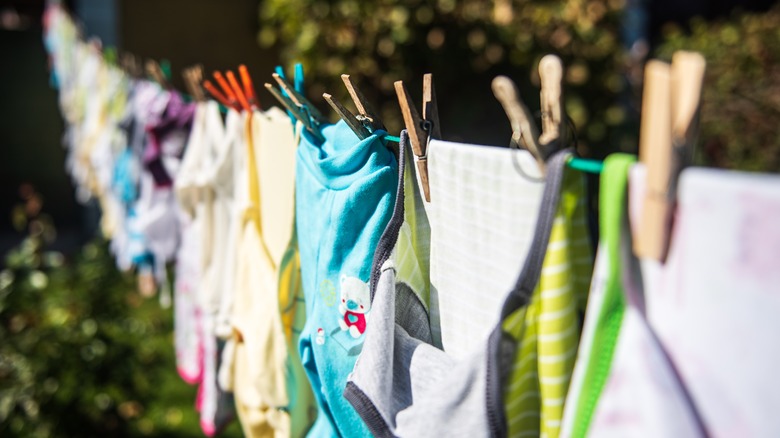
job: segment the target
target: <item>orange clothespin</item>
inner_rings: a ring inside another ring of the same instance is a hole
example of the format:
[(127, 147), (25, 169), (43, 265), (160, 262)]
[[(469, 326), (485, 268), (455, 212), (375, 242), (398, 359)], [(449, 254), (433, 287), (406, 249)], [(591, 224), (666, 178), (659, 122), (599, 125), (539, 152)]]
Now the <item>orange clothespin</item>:
[(217, 89), (208, 79), (203, 82), (203, 86), (209, 94), (210, 94), (221, 104), (226, 107), (237, 109), (224, 94)]
[(247, 68), (245, 65), (239, 65), (239, 72), (242, 82), (245, 96), (247, 101), (253, 110), (259, 110), (260, 108), (252, 81)]
[(229, 70), (226, 74), (229, 83), (232, 88), (239, 103), (241, 108), (248, 112), (253, 111), (249, 104), (246, 97), (233, 72)]
[(221, 89), (225, 96), (231, 104), (230, 106), (236, 109), (236, 110), (240, 110), (239, 104), (233, 90), (230, 86), (222, 73), (216, 70), (213, 74), (214, 78)]

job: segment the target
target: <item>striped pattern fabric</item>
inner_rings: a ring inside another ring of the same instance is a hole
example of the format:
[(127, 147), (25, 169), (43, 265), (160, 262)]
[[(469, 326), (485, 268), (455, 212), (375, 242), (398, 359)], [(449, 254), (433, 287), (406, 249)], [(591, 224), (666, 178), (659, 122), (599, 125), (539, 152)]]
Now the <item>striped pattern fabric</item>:
[(586, 218), (586, 200), (582, 175), (568, 170), (564, 176), (563, 189), (545, 258), (539, 283), (528, 306), (517, 310), (503, 321), (503, 330), (517, 340), (518, 348), (505, 392), (505, 405), (509, 436), (516, 437), (526, 436), (556, 438), (559, 434), (565, 399), (575, 362), (580, 334), (580, 316), (585, 306), (593, 262)]

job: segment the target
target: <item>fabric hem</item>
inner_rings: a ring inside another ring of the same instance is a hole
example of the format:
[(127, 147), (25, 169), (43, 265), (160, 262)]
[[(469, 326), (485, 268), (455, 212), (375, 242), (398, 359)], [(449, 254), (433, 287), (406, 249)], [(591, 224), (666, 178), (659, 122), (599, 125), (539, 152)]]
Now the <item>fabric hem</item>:
[(390, 430), (386, 422), (368, 396), (356, 385), (352, 382), (348, 382), (342, 394), (353, 407), (366, 424), (371, 433), (377, 438), (397, 438)]

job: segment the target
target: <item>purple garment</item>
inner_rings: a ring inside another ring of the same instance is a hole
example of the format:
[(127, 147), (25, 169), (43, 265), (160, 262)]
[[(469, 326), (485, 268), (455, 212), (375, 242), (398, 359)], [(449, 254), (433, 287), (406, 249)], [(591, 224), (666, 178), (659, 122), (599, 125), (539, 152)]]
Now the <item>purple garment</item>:
[(149, 120), (146, 129), (149, 140), (143, 154), (143, 162), (153, 177), (157, 187), (167, 187), (172, 185), (173, 181), (169, 171), (165, 166), (163, 158), (166, 156), (180, 158), (191, 129), (195, 110), (195, 103), (185, 103), (179, 93), (172, 92), (165, 111), (160, 115)]

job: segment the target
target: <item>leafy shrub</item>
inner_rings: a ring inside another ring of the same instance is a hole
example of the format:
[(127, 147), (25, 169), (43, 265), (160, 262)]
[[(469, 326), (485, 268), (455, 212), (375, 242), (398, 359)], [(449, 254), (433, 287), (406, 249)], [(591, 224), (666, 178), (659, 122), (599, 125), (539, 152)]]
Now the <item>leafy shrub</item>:
[(51, 220), (41, 212), (41, 198), (27, 187), (24, 204), (15, 210), (14, 223), (30, 233), (23, 242), (6, 256), (6, 269), (0, 273), (0, 436), (9, 437), (186, 435), (195, 436), (200, 434), (194, 409), (195, 389), (187, 386), (179, 379), (174, 367), (171, 312), (160, 308), (156, 300), (145, 300), (135, 290), (133, 278), (116, 270), (106, 242), (97, 240), (86, 245), (74, 260), (66, 262), (60, 254), (45, 251), (55, 235)]
[(366, 85), (360, 88), (378, 106), (390, 131), (401, 129), (400, 115), (393, 87), (394, 80), (406, 80), (413, 95), (419, 96), (423, 72), (433, 72), (439, 99), (443, 133), (447, 139), (470, 139), (474, 141), (508, 144), (510, 127), (499, 105), (492, 96), (490, 82), (496, 74), (507, 74), (517, 82), (523, 98), (532, 109), (538, 106), (538, 78), (536, 72), (538, 61), (544, 54), (555, 53), (562, 57), (566, 67), (566, 108), (579, 130), (579, 138), (596, 149), (593, 154), (601, 156), (610, 151), (606, 143), (629, 150), (636, 145), (636, 130), (626, 130), (627, 113), (617, 97), (628, 88), (622, 74), (626, 62), (619, 41), (620, 19), (625, 0), (550, 0), (541, 2), (528, 0), (438, 0), (433, 2), (414, 0), (364, 2), (357, 0), (265, 0), (261, 6), (261, 29), (257, 38), (263, 46), (278, 45), (286, 63), (301, 60), (306, 68), (309, 95), (316, 98), (325, 90), (348, 100), (339, 76), (343, 73), (357, 74)]
[(707, 165), (725, 168), (737, 168), (746, 170), (780, 172), (780, 29), (780, 5), (765, 14), (736, 14), (731, 19), (713, 23), (695, 20), (691, 23), (689, 35), (679, 27), (668, 27), (665, 32), (665, 42), (658, 52), (667, 58), (675, 50), (683, 49), (701, 52), (707, 60), (707, 66), (702, 101), (702, 108), (700, 128), (701, 160)]

